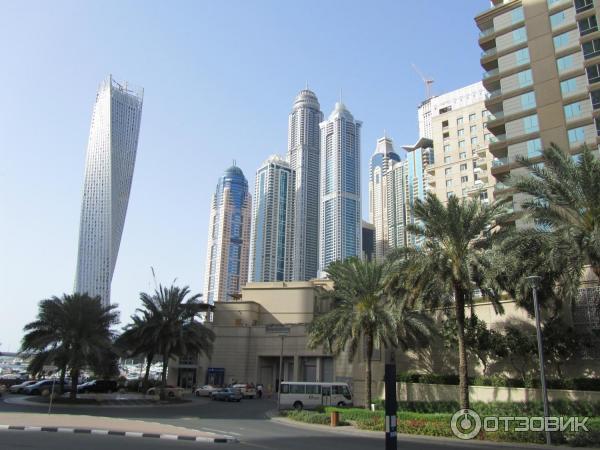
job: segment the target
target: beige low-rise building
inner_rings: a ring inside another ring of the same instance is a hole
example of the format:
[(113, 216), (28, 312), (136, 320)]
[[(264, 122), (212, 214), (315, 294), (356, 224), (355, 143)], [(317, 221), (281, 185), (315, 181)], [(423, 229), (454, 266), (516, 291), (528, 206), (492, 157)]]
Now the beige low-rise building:
[[(355, 404), (364, 404), (365, 363), (362, 348), (358, 351), (354, 361), (350, 362), (346, 353), (334, 356), (323, 348), (308, 349), (307, 327), (315, 316), (330, 310), (330, 301), (323, 298), (322, 291), (332, 289), (332, 282), (327, 280), (313, 280), (305, 282), (248, 283), (243, 289), (240, 301), (219, 302), (208, 325), (217, 334), (212, 358), (187, 357), (171, 363), (167, 380), (171, 384), (186, 387), (208, 383), (221, 385), (235, 382), (262, 383), (267, 394), (275, 392), (282, 364), (282, 379), (288, 381), (347, 381), (353, 391)], [(440, 338), (435, 338), (429, 348), (420, 351), (396, 352), (395, 358), (398, 372), (413, 371), (442, 374), (456, 373), (457, 355), (446, 348)], [(521, 323), (525, 329), (533, 329), (533, 321), (524, 309), (517, 306), (513, 300), (503, 300), (504, 314), (496, 313), (491, 303), (479, 300), (473, 307), (475, 314), (492, 328), (500, 329), (506, 324)], [(582, 296), (575, 309), (574, 322), (578, 328), (600, 329), (597, 312), (600, 289), (594, 282), (582, 290)], [(583, 360), (569, 361), (564, 368), (565, 377), (596, 376), (600, 371), (600, 356), (594, 351)], [(385, 351), (375, 349), (372, 365), (374, 393), (382, 382), (384, 373)], [(482, 372), (476, 360), (470, 360), (470, 372), (474, 375)], [(510, 367), (502, 363), (494, 365), (492, 372), (511, 371)], [(443, 310), (434, 313), (435, 320), (442, 320)]]

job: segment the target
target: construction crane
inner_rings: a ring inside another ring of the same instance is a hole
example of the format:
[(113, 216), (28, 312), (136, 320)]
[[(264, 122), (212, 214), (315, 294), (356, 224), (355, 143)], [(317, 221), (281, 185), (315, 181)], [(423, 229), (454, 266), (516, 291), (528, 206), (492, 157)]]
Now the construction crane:
[(425, 85), (426, 96), (426, 100), (427, 99), (431, 98), (431, 86), (434, 82), (434, 80), (425, 76), (413, 62), (412, 67), (422, 80)]

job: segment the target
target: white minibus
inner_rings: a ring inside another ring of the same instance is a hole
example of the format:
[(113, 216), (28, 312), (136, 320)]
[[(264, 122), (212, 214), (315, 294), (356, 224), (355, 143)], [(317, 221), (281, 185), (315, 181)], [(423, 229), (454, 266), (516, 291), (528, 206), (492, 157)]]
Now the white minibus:
[(318, 406), (351, 406), (353, 405), (351, 392), (347, 383), (337, 382), (284, 382), (281, 383), (280, 404), (280, 409), (289, 409), (293, 408), (298, 410), (307, 409), (313, 409)]

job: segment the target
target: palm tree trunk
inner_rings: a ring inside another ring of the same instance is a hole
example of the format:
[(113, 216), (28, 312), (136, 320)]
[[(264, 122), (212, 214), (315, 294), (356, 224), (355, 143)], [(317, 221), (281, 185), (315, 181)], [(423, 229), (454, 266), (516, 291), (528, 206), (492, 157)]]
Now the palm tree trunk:
[(151, 352), (146, 357), (146, 365), (145, 372), (142, 384), (142, 390), (144, 393), (147, 391), (148, 387), (149, 373), (150, 369), (154, 356)]
[(71, 369), (70, 376), (71, 374), (71, 384), (70, 399), (76, 399), (77, 393), (77, 385), (79, 373), (79, 370), (75, 369)]
[(59, 383), (60, 383), (60, 387), (59, 387), (61, 396), (64, 392), (64, 387), (66, 375), (66, 365), (65, 365), (61, 367)]
[(366, 401), (365, 408), (369, 409), (372, 402), (372, 363), (373, 345), (373, 341), (371, 336), (366, 336), (366, 347), (367, 352), (366, 359), (367, 359), (366, 363)]
[(454, 288), (455, 305), (456, 311), (458, 348), (459, 352), (459, 399), (462, 409), (469, 409), (469, 396), (468, 373), (468, 365), (465, 338), (465, 310), (464, 298), (461, 286), (455, 283)]
[(161, 400), (165, 400), (166, 396), (166, 390), (165, 390), (167, 383), (167, 374), (168, 360), (168, 356), (166, 352), (163, 352), (163, 363), (161, 381), (162, 385), (160, 391), (160, 398)]

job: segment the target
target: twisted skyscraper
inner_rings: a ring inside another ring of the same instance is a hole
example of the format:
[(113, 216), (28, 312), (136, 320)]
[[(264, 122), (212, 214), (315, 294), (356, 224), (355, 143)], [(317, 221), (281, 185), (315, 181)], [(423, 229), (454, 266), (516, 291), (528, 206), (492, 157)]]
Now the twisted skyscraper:
[(308, 89), (303, 89), (296, 97), (292, 111), (289, 116), (288, 143), (288, 158), (291, 170), (295, 171), (295, 200), (293, 220), (294, 226), (292, 274), (292, 280), (308, 280), (317, 276), (318, 266), (319, 205), (320, 162), (319, 123), (324, 119), (316, 95)]
[(100, 84), (94, 107), (87, 151), (79, 236), (78, 257), (74, 291), (100, 297), (104, 305), (110, 304), (110, 288), (120, 244), (127, 209), (139, 136), (143, 99), (143, 89), (130, 89), (127, 83), (121, 85), (110, 76)]

